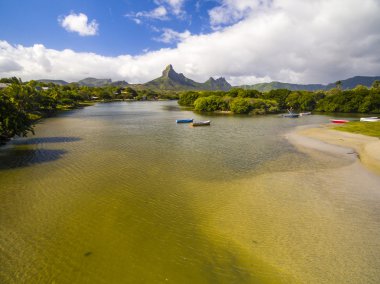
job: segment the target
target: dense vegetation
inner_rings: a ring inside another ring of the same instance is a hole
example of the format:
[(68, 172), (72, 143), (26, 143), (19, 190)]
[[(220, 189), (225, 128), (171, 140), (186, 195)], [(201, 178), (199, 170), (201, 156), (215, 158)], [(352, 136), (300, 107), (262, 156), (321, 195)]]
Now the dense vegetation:
[[(59, 110), (76, 108), (97, 101), (178, 99), (178, 94), (174, 92), (155, 91), (147, 89), (134, 89), (129, 86), (123, 87), (110, 85), (103, 87), (96, 87), (80, 86), (77, 82), (61, 86), (53, 83), (32, 81), (25, 83), (15, 78), (0, 79), (2, 85), (0, 91), (0, 143), (6, 141), (15, 135), (24, 136), (29, 132), (33, 132), (33, 123), (40, 118), (54, 113)], [(326, 91), (292, 91), (284, 89), (272, 90), (268, 92), (261, 92), (256, 90), (238, 89), (234, 88), (227, 91), (188, 91), (180, 94), (178, 103), (183, 106), (191, 107), (195, 110), (205, 112), (226, 111), (238, 114), (257, 114), (276, 113), (291, 108), (297, 111), (307, 111), (361, 113), (380, 113), (380, 81), (375, 81), (371, 88), (358, 86), (351, 90), (342, 90), (341, 85), (337, 81), (336, 88)]]
[(221, 91), (189, 91), (181, 94), (178, 103), (183, 106), (193, 107), (194, 110), (207, 112), (218, 111), (229, 111), (240, 114), (245, 113), (261, 114), (264, 113), (274, 113), (292, 108), (297, 111), (339, 112), (350, 113), (380, 113), (380, 81), (375, 81), (370, 89), (360, 85), (351, 90), (341, 90), (341, 85), (337, 82), (337, 87), (327, 91), (318, 91), (314, 92), (308, 91), (291, 91), (283, 89), (272, 90), (268, 92), (260, 92), (256, 90), (234, 89), (225, 92)]
[(175, 93), (163, 92), (159, 93), (151, 90), (136, 90), (129, 87), (122, 88), (117, 86), (95, 87), (80, 86), (76, 83), (69, 84), (62, 86), (51, 83), (47, 83), (32, 81), (25, 83), (15, 77), (0, 79), (2, 87), (6, 84), (5, 88), (0, 88), (0, 145), (15, 135), (24, 136), (29, 132), (33, 132), (33, 125), (36, 120), (42, 117), (50, 115), (60, 110), (71, 109), (83, 106), (95, 101), (128, 100), (146, 100), (169, 99), (177, 99), (178, 95)]
[[(255, 113), (259, 114), (270, 113), (275, 113), (279, 111), (281, 106), (280, 106), (279, 102), (273, 99), (269, 96), (264, 96), (259, 92), (255, 90), (232, 89), (226, 92), (222, 91), (198, 91), (200, 92), (192, 91), (186, 92), (181, 94), (178, 103), (183, 106), (188, 106), (192, 107), (197, 111), (204, 111), (208, 112), (219, 111), (231, 111), (238, 114)], [(283, 91), (279, 91), (280, 94)]]

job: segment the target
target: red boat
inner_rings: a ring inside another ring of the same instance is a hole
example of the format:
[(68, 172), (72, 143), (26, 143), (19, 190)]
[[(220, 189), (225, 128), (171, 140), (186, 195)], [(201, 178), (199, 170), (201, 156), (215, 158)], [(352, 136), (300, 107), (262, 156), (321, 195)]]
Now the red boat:
[(349, 122), (349, 120), (344, 120), (334, 119), (330, 119), (330, 122), (333, 123), (341, 124)]

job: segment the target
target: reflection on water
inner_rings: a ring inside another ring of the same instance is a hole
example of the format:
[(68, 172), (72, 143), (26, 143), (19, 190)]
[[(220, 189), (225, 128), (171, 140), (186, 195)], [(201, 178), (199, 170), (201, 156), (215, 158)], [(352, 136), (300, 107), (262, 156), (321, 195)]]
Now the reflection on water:
[(29, 145), (34, 144), (53, 143), (63, 143), (80, 141), (82, 139), (78, 137), (39, 137), (35, 138), (21, 138), (12, 142), (15, 145)]
[(8, 169), (22, 167), (32, 166), (36, 164), (51, 162), (60, 159), (67, 152), (64, 150), (40, 149), (13, 149), (8, 153), (0, 158), (0, 169)]
[(63, 143), (76, 142), (82, 139), (78, 137), (67, 137), (55, 136), (53, 137), (39, 137), (31, 138), (27, 137), (18, 139), (13, 141), (11, 144), (15, 146), (8, 151), (0, 148), (0, 169), (8, 169), (22, 167), (32, 166), (36, 164), (46, 163), (58, 160), (65, 154), (68, 152), (63, 149), (46, 149), (42, 147), (46, 144), (55, 143)]
[[(260, 283), (377, 283), (380, 279), (380, 209), (379, 178), (364, 171), (351, 159), (320, 153), (302, 153), (286, 141), (284, 134), (296, 126), (328, 122), (325, 116), (311, 116), (290, 120), (275, 116), (241, 117), (227, 115), (209, 116), (180, 110), (174, 101), (100, 104), (47, 120), (36, 128), (37, 137), (15, 140), (6, 148), (0, 149), (0, 283)], [(212, 126), (205, 128), (193, 128), (175, 123), (176, 118), (191, 117), (198, 120), (212, 119)]]

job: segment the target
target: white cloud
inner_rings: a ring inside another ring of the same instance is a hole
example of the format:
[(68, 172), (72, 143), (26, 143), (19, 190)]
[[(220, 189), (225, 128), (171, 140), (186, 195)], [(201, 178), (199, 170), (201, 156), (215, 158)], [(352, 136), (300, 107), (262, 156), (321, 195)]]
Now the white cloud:
[(171, 29), (166, 28), (162, 30), (164, 31), (163, 32), (160, 37), (154, 39), (157, 41), (167, 43), (172, 43), (182, 41), (191, 36), (191, 33), (187, 30), (181, 33), (173, 30)]
[(7, 58), (0, 58), (0, 70), (3, 72), (11, 72), (18, 71), (22, 70), (22, 66), (21, 66), (16, 62)]
[(247, 82), (264, 83), (272, 81), (270, 80), (272, 79), (268, 76), (261, 77), (251, 76), (247, 75), (249, 76), (230, 76), (228, 77), (228, 81), (231, 85), (235, 86), (239, 86), (247, 84)]
[(213, 29), (220, 29), (224, 25), (235, 23), (240, 20), (249, 15), (255, 10), (269, 8), (274, 0), (221, 0), (221, 5), (214, 8), (209, 11), (210, 23)]
[(140, 18), (144, 18), (162, 20), (167, 20), (167, 11), (165, 7), (164, 6), (160, 6), (155, 9), (151, 11), (145, 11), (139, 12), (135, 14), (135, 18), (139, 19)]
[(154, 2), (158, 5), (166, 5), (174, 15), (178, 16), (182, 16), (185, 12), (183, 11), (183, 7), (185, 0), (155, 0)]
[(142, 11), (135, 13), (127, 13), (125, 16), (132, 19), (135, 23), (139, 24), (143, 23), (142, 19), (153, 20), (169, 20), (169, 15), (174, 15), (178, 18), (184, 18), (185, 12), (182, 8), (185, 0), (154, 0), (154, 2), (158, 7), (150, 11)]
[[(0, 77), (18, 76), (24, 80), (44, 78), (51, 78), (75, 81), (89, 76), (98, 77), (109, 77), (115, 80), (121, 79), (134, 83), (142, 83), (158, 77), (166, 65), (171, 62), (176, 70), (197, 81), (205, 81), (211, 76), (223, 76), (232, 83), (250, 84), (267, 80), (272, 80), (296, 83), (327, 83), (357, 75), (380, 75), (380, 16), (380, 4), (378, 0), (346, 0), (343, 5), (341, 0), (276, 0), (268, 7), (254, 9), (242, 18), (239, 22), (209, 34), (180, 36), (173, 31), (167, 32), (168, 38), (180, 40), (176, 48), (169, 48), (145, 52), (138, 56), (125, 55), (116, 57), (107, 57), (91, 53), (79, 53), (69, 50), (57, 51), (37, 44), (29, 47), (18, 45), (14, 46), (0, 40), (0, 62), (6, 62), (6, 66), (15, 66), (14, 71), (0, 67)], [(241, 2), (243, 8), (246, 1), (236, 0), (236, 5)]]
[(137, 18), (133, 18), (135, 17), (132, 18), (135, 23), (139, 25), (142, 24), (142, 20)]
[(95, 19), (90, 22), (88, 22), (88, 16), (82, 13), (76, 14), (72, 12), (68, 15), (64, 17), (60, 17), (58, 20), (60, 24), (63, 28), (69, 32), (76, 32), (81, 36), (92, 36), (97, 34), (99, 26)]

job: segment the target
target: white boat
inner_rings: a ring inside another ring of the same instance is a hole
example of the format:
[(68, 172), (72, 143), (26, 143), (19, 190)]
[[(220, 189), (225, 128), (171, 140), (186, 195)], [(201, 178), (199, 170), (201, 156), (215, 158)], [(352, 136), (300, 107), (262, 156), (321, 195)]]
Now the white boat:
[(364, 117), (359, 119), (361, 120), (359, 121), (366, 122), (376, 122), (380, 121), (380, 118), (378, 117)]
[(311, 115), (311, 112), (302, 112), (304, 113), (299, 113), (300, 117), (301, 116)]
[(282, 117), (293, 118), (297, 118), (301, 115), (298, 113), (294, 113), (292, 108), (290, 108), (289, 110), (288, 108), (288, 112), (287, 114), (283, 114), (281, 115)]
[(301, 115), (294, 113), (287, 113), (289, 114), (285, 114), (281, 115), (284, 117), (293, 118), (297, 118)]
[(211, 122), (210, 120), (206, 121), (194, 121), (192, 124), (192, 126), (209, 126)]

